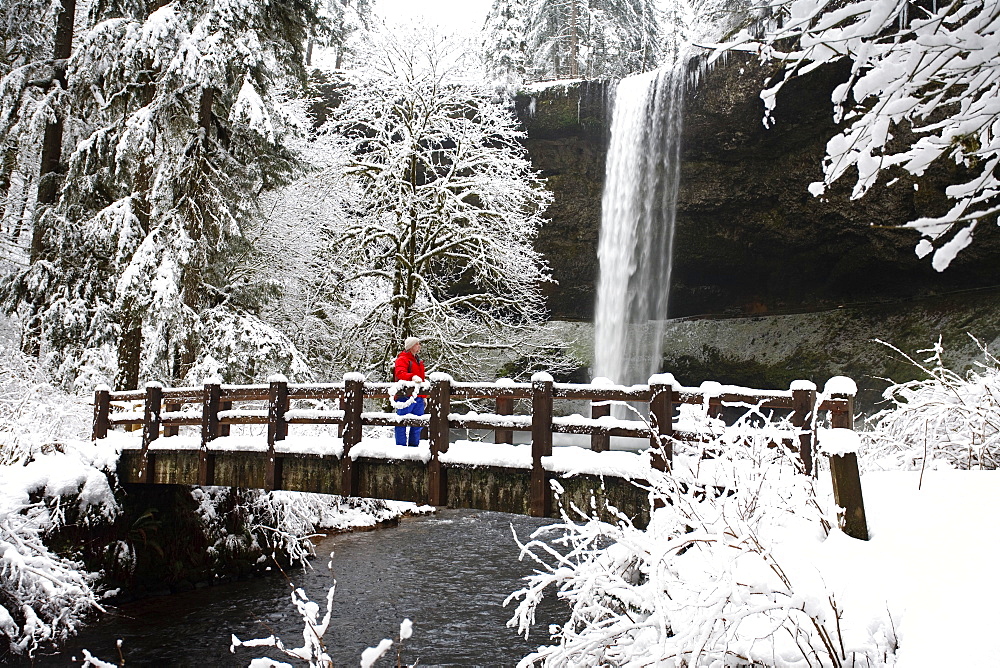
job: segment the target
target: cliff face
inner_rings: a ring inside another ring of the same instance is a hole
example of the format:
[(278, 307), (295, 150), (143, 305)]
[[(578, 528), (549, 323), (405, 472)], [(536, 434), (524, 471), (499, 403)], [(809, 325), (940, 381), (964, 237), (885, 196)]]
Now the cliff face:
[[(881, 187), (851, 202), (849, 174), (823, 200), (810, 196), (807, 186), (820, 178), (825, 145), (834, 132), (829, 92), (847, 76), (844, 68), (826, 67), (788, 85), (779, 98), (773, 129), (764, 129), (759, 91), (767, 71), (754, 60), (734, 58), (704, 75), (701, 84), (688, 92), (685, 115), (670, 317), (709, 313), (756, 313), (834, 307), (847, 303), (882, 301), (1000, 284), (1000, 238), (995, 225), (980, 225), (975, 242), (943, 274), (935, 271), (912, 251), (919, 236), (913, 231), (891, 228), (919, 215), (939, 214), (947, 208), (943, 189), (956, 178), (955, 168), (940, 165), (918, 180), (904, 175), (891, 188)], [(549, 262), (558, 285), (548, 286), (547, 295), (553, 318), (589, 320), (593, 312), (601, 195), (610, 122), (609, 86), (585, 83), (549, 89), (517, 98), (517, 112), (529, 135), (525, 143), (534, 164), (547, 178), (556, 198), (536, 246)]]
[(555, 198), (546, 215), (548, 221), (539, 234), (536, 247), (550, 265), (554, 282), (543, 287), (552, 319), (591, 319), (593, 314), (598, 266), (597, 249), (606, 153), (610, 127), (610, 86), (604, 82), (583, 82), (567, 86), (555, 85), (536, 95), (521, 95), (515, 99), (515, 110), (528, 134), (525, 144), (534, 168), (541, 172)]

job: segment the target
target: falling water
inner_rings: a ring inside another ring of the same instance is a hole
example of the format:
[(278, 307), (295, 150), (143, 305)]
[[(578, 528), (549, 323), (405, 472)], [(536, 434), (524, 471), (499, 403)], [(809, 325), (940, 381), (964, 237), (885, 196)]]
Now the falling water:
[(651, 374), (659, 372), (664, 324), (668, 303), (677, 194), (679, 182), (679, 156), (683, 101), (683, 66), (627, 77), (617, 86), (602, 205), (602, 220), (598, 252), (600, 268), (595, 324), (595, 351), (594, 374), (622, 384), (644, 383)]

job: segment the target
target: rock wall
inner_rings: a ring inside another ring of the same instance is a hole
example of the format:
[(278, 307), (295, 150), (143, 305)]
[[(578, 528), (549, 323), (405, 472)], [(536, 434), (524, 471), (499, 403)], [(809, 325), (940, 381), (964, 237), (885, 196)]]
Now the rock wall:
[(559, 85), (547, 88), (543, 92), (517, 96), (514, 108), (528, 134), (525, 144), (533, 165), (545, 178), (556, 199), (545, 214), (548, 221), (539, 234), (536, 247), (550, 265), (555, 282), (543, 286), (551, 316), (558, 319), (592, 319), (598, 266), (597, 253), (605, 163), (610, 127), (610, 86), (604, 82), (583, 82), (565, 86)]
[[(886, 406), (880, 397), (890, 381), (903, 382), (927, 376), (901, 354), (878, 341), (890, 344), (920, 363), (928, 356), (917, 352), (929, 348), (940, 339), (944, 348), (944, 363), (959, 374), (976, 368), (977, 363), (985, 361), (981, 348), (969, 334), (993, 351), (1000, 345), (1000, 291), (972, 291), (960, 294), (903, 300), (891, 303), (841, 308), (810, 313), (676, 320), (666, 324), (662, 370), (672, 373), (684, 386), (696, 386), (706, 380), (763, 389), (787, 389), (792, 380), (803, 379), (814, 381), (821, 390), (827, 379), (841, 374), (853, 378), (859, 387), (857, 411), (869, 415)], [(560, 333), (572, 343), (571, 352), (589, 364), (593, 354), (593, 330), (589, 322), (559, 322)]]
[[(751, 58), (736, 56), (704, 74), (701, 84), (687, 92), (670, 317), (710, 313), (773, 313), (913, 297), (1000, 284), (1000, 235), (994, 225), (981, 225), (975, 242), (942, 274), (913, 254), (917, 233), (893, 227), (917, 216), (943, 212), (947, 207), (943, 189), (957, 177), (957, 168), (939, 165), (919, 180), (903, 175), (892, 188), (881, 187), (852, 202), (848, 175), (823, 200), (810, 196), (807, 184), (820, 179), (825, 145), (834, 132), (829, 92), (847, 76), (845, 68), (825, 67), (792, 83), (780, 94), (773, 129), (764, 129), (759, 91), (768, 70)], [(556, 198), (536, 246), (549, 261), (558, 284), (546, 289), (553, 318), (591, 319), (596, 279), (601, 194), (610, 122), (610, 86), (586, 82), (549, 88), (517, 97), (516, 109), (529, 137), (525, 142), (533, 163), (547, 178)]]

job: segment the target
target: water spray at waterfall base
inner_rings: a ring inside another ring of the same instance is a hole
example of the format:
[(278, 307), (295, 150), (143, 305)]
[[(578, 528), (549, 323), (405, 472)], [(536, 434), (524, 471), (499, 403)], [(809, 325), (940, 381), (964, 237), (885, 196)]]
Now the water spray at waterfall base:
[(595, 320), (594, 376), (608, 378), (619, 384), (643, 383), (660, 368), (662, 341), (669, 297), (673, 239), (679, 181), (679, 160), (685, 75), (682, 58), (675, 66), (625, 78), (617, 85), (602, 204), (602, 218), (598, 252), (600, 271)]

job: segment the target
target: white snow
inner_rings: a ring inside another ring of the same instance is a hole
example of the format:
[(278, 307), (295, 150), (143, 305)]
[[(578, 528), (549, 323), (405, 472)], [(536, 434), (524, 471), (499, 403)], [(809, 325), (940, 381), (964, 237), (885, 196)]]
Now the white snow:
[(806, 380), (794, 380), (790, 385), (790, 390), (795, 391), (815, 391), (817, 387), (814, 382)]
[(918, 491), (919, 472), (879, 472), (863, 476), (862, 483), (871, 540), (865, 544), (835, 531), (823, 544), (817, 561), (824, 577), (842, 587), (840, 601), (855, 619), (880, 620), (889, 616), (899, 641), (895, 668), (939, 668), (945, 666), (993, 666), (1000, 656), (1000, 608), (1000, 580), (994, 576), (1000, 541), (992, 509), (1000, 508), (1000, 471), (937, 471), (926, 471)]
[(848, 377), (842, 376), (834, 376), (827, 381), (824, 387), (823, 394), (827, 396), (840, 395), (855, 396), (857, 393), (857, 386), (854, 380)]
[(828, 456), (839, 455), (841, 456), (849, 453), (856, 453), (860, 450), (861, 440), (859, 434), (853, 430), (842, 428), (833, 428), (831, 429), (819, 428), (817, 434), (820, 452)]

